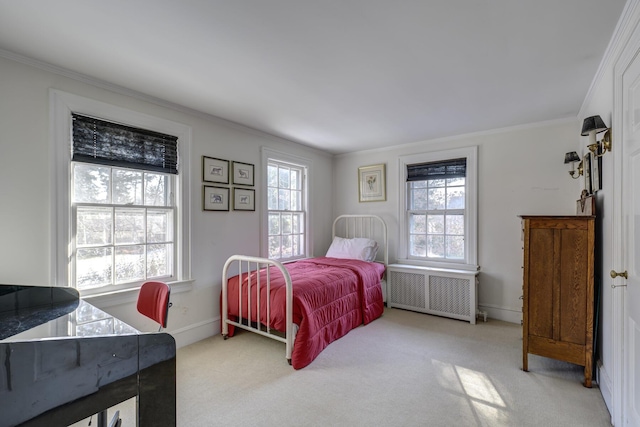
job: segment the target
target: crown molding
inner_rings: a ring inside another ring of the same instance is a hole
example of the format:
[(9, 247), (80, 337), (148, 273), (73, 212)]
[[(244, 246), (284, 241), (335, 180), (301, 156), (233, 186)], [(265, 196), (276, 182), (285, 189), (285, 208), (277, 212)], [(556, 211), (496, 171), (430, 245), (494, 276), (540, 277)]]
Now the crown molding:
[(357, 151), (346, 153), (336, 154), (335, 157), (338, 158), (348, 157), (358, 155), (394, 151), (402, 150), (408, 148), (428, 145), (448, 143), (476, 137), (480, 137), (500, 134), (538, 128), (571, 123), (577, 123), (577, 116), (573, 116), (562, 118), (549, 120), (494, 129), (450, 136), (427, 140), (412, 142), (394, 146)]

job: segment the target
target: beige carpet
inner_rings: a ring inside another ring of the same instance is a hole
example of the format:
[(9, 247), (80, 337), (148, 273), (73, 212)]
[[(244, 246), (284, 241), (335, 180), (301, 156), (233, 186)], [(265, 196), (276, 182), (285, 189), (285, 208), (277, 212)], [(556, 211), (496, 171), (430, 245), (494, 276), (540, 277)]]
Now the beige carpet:
[[(284, 344), (244, 331), (225, 341), (218, 335), (178, 350), (178, 426), (610, 426), (610, 417), (597, 386), (591, 389), (582, 387), (582, 367), (531, 355), (528, 373), (522, 371), (521, 326), (493, 320), (474, 324), (395, 309), (386, 309), (383, 317), (366, 326), (358, 328), (326, 348), (312, 364), (299, 371), (292, 369), (284, 359)], [(133, 400), (120, 406), (124, 426), (133, 426)]]

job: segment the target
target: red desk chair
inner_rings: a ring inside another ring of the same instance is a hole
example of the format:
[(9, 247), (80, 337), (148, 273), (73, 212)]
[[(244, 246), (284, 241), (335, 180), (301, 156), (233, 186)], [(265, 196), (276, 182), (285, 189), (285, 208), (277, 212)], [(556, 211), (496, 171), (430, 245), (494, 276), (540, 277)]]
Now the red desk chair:
[(157, 322), (160, 326), (159, 330), (166, 328), (169, 308), (172, 304), (170, 301), (170, 295), (171, 289), (169, 285), (162, 282), (150, 281), (144, 283), (140, 290), (137, 302), (137, 309), (140, 313)]

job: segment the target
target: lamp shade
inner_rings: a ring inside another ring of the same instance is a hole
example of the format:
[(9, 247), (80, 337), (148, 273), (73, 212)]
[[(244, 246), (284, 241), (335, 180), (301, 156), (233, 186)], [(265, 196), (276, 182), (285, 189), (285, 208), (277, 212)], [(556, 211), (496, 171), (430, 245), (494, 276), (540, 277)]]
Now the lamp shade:
[(578, 161), (580, 160), (579, 156), (578, 156), (577, 152), (573, 151), (575, 152), (569, 152), (565, 154), (565, 158), (564, 162), (565, 164)]
[(587, 136), (591, 131), (595, 131), (597, 133), (604, 131), (608, 129), (599, 115), (595, 115), (597, 116), (592, 116), (584, 119), (581, 136)]

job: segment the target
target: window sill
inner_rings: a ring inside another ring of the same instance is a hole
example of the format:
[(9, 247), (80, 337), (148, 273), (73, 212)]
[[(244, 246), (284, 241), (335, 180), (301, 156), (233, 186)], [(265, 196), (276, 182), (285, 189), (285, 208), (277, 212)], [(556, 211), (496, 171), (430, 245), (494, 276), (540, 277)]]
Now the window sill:
[(462, 276), (466, 277), (473, 276), (477, 276), (480, 272), (477, 270), (465, 270), (458, 268), (452, 268), (450, 267), (444, 268), (428, 266), (412, 264), (401, 264), (397, 263), (395, 264), (391, 264), (387, 266), (387, 272), (397, 271), (412, 272), (427, 272), (435, 274), (443, 274), (448, 277), (452, 275)]
[[(122, 290), (106, 292), (83, 297), (84, 299), (100, 308), (105, 308), (130, 303), (137, 301), (140, 286), (138, 286)], [(171, 294), (183, 293), (192, 290), (194, 279), (190, 279), (188, 280), (182, 280), (168, 283), (171, 287)]]
[(478, 271), (481, 269), (479, 265), (459, 263), (439, 262), (433, 262), (410, 259), (399, 259), (395, 262), (398, 264), (414, 266), (437, 269), (450, 270)]

